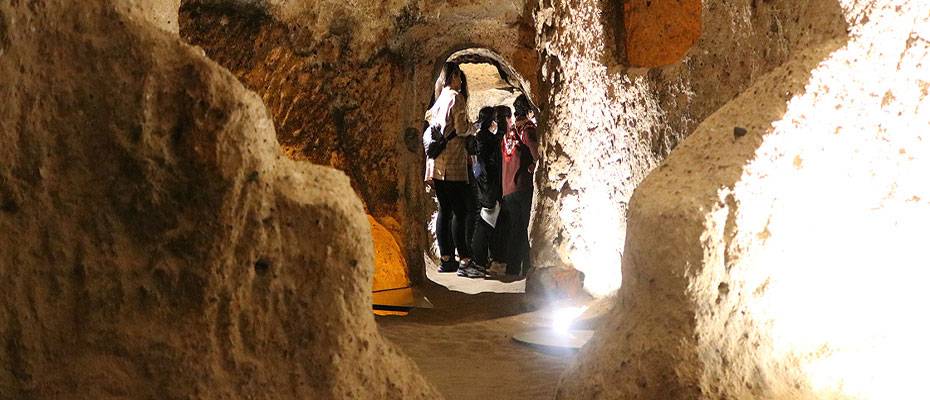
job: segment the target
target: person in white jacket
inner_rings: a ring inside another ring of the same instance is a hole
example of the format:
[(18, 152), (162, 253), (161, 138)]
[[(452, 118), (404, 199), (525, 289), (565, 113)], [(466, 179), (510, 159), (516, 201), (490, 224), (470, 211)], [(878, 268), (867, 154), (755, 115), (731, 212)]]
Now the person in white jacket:
[[(470, 195), (468, 177), (468, 168), (465, 137), (469, 134), (467, 116), (467, 91), (463, 83), (463, 73), (456, 63), (446, 62), (440, 80), (444, 84), (432, 107), (425, 114), (430, 127), (424, 132), (423, 143), (428, 156), (424, 180), (434, 188), (439, 204), (439, 210), (436, 227), (436, 231), (441, 257), (439, 272), (455, 272), (460, 268), (465, 270), (472, 264), (470, 244), (466, 241), (466, 221), (468, 221), (466, 197)], [(456, 262), (454, 254), (457, 250), (460, 262)]]

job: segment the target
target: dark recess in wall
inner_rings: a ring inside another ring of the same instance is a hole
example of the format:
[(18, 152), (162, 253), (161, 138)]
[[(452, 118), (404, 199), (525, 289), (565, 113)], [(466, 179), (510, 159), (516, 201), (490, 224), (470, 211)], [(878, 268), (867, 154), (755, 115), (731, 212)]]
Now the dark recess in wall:
[(626, 41), (625, 21), (624, 8), (625, 0), (601, 0), (603, 9), (607, 11), (601, 15), (602, 23), (605, 27), (604, 31), (607, 36), (605, 42), (611, 45), (607, 47), (610, 49), (609, 57), (612, 59), (602, 60), (608, 65), (612, 64), (627, 65), (627, 58), (625, 41)]

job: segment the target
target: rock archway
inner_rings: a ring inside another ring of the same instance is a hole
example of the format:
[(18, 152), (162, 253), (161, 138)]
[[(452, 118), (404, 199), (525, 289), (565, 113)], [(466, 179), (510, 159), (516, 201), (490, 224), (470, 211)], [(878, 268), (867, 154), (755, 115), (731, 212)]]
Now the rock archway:
[(462, 64), (468, 63), (473, 64), (488, 64), (493, 65), (497, 69), (501, 79), (514, 88), (527, 95), (533, 101), (532, 83), (527, 80), (510, 62), (496, 52), (490, 49), (481, 47), (471, 47), (453, 51), (444, 59), (440, 58), (441, 62), (437, 62), (437, 71), (439, 71), (442, 62), (452, 62)]

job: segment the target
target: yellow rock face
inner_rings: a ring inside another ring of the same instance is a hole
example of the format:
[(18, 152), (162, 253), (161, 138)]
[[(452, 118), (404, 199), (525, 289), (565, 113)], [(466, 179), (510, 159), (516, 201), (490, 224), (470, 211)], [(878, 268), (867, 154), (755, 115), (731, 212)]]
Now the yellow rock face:
[(626, 50), (629, 63), (634, 66), (643, 67), (652, 67), (676, 63), (695, 44), (701, 33), (701, 0), (629, 0), (624, 5), (624, 22), (626, 33)]
[(394, 236), (389, 230), (370, 215), (369, 214), (368, 219), (371, 225), (375, 254), (375, 270), (372, 290), (375, 291), (405, 287), (409, 285), (409, 279), (407, 271), (407, 265), (400, 247)]

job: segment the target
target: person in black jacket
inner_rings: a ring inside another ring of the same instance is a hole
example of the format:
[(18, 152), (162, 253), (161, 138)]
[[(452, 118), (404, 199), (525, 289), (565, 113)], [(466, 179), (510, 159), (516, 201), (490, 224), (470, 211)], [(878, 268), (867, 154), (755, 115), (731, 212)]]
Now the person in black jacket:
[[(501, 202), (501, 210), (497, 220), (491, 241), (490, 249), (491, 257), (491, 264), (490, 271), (492, 275), (502, 275), (506, 274), (506, 265), (508, 253), (508, 249), (509, 227), (511, 223), (508, 219), (507, 210), (502, 197)], [(510, 107), (506, 105), (499, 105), (494, 108), (498, 134), (500, 138), (497, 145), (501, 145), (505, 136), (513, 127), (513, 113)], [(503, 175), (501, 172), (501, 189), (503, 189)]]
[(476, 135), (476, 160), (473, 166), (473, 171), (478, 190), (478, 199), (480, 207), (480, 217), (476, 223), (472, 247), (473, 259), (476, 269), (486, 274), (489, 266), (489, 259), (490, 247), (494, 231), (501, 208), (502, 188), (501, 183), (501, 141), (503, 137), (502, 132), (497, 126), (494, 107), (485, 107), (480, 110), (478, 119), (479, 129)]

